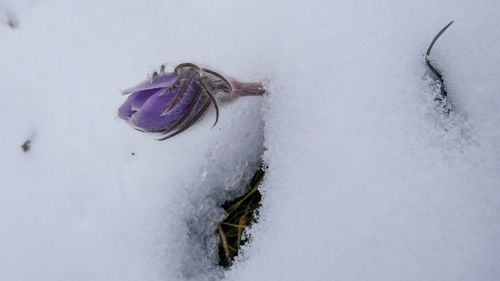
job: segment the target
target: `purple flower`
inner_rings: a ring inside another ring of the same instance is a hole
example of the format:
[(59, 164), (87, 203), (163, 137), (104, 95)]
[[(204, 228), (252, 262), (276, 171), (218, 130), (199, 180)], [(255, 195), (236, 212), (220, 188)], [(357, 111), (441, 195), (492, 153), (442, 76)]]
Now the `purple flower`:
[(184, 63), (177, 66), (173, 73), (165, 73), (162, 65), (159, 74), (155, 72), (151, 80), (142, 83), (128, 90), (123, 94), (129, 94), (128, 98), (119, 109), (119, 117), (127, 121), (140, 131), (158, 133), (166, 135), (159, 140), (163, 140), (172, 137), (184, 131), (201, 118), (213, 103), (216, 112), (215, 127), (219, 114), (219, 109), (216, 97), (231, 99), (244, 95), (262, 95), (265, 91), (260, 83), (243, 83), (233, 80), (229, 81), (221, 75), (213, 71), (199, 67), (190, 63)]

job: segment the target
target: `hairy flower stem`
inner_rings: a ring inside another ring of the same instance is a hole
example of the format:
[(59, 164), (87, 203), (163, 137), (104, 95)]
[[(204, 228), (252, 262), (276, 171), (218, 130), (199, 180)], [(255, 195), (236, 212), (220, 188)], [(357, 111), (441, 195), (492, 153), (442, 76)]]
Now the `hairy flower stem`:
[(261, 83), (244, 83), (234, 80), (231, 81), (232, 90), (231, 95), (231, 99), (238, 98), (236, 97), (243, 96), (259, 96), (264, 95), (265, 91)]

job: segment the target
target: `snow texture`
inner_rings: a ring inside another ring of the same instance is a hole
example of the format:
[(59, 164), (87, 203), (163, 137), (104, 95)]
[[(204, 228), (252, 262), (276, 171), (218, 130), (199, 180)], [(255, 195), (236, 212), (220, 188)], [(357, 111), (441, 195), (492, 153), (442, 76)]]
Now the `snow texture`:
[[(238, 1), (29, 0), (0, 2), (0, 149), (0, 280), (121, 280), (271, 280), (404, 280), (497, 281), (500, 275), (500, 61), (498, 27), (500, 20), (500, 1)], [(139, 82), (165, 61), (168, 68), (187, 61), (198, 63), (245, 81), (265, 81), (269, 94), (264, 97), (245, 97), (222, 106), (220, 122), (211, 129), (215, 114), (212, 110), (203, 120), (182, 134), (164, 142), (155, 141), (153, 135), (140, 134), (115, 116), (124, 98), (119, 92)], [(262, 157), (270, 166), (261, 189), (264, 196), (259, 221), (250, 231), (253, 240), (228, 272), (217, 266), (216, 222), (225, 214), (218, 204), (243, 192), (243, 187)], [(455, 112), (446, 118), (435, 107), (435, 90), (423, 62), (423, 54), (435, 34), (452, 19), (456, 21), (435, 45), (431, 58), (442, 72)], [(17, 29), (7, 26), (9, 17), (18, 19)], [(28, 139), (32, 141), (27, 152), (20, 147)]]

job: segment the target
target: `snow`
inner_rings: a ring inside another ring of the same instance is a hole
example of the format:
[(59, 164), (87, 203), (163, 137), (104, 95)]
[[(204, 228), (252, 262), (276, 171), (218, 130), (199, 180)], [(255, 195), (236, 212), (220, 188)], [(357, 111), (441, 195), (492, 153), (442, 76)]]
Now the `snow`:
[[(292, 1), (132, 1), (0, 0), (0, 123), (2, 156), (0, 160), (0, 280), (433, 280), (497, 280), (500, 275), (500, 153), (499, 36), (500, 4), (496, 1)], [(264, 97), (246, 97), (222, 106), (220, 122), (213, 129), (214, 111), (186, 132), (164, 143), (134, 130), (116, 117), (116, 110), (125, 98), (119, 92), (137, 83), (165, 61), (170, 68), (183, 61), (199, 63), (244, 81), (265, 81), (269, 94)], [(239, 194), (262, 156), (269, 166), (261, 191), (264, 195), (259, 221), (251, 230), (252, 241), (229, 271), (218, 268), (215, 226), (224, 213), (218, 204)], [(455, 111), (448, 119), (436, 111), (432, 88), (422, 57), (433, 36), (452, 19), (456, 22), (438, 39), (431, 57), (441, 71)], [(9, 14), (15, 15), (20, 24), (15, 30), (4, 24)], [(20, 146), (31, 138), (31, 149), (24, 153)]]

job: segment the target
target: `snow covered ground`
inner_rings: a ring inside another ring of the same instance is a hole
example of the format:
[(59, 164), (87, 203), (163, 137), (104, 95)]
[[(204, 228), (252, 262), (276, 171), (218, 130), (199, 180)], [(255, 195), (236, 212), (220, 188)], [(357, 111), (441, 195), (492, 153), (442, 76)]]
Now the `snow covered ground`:
[[(289, 280), (500, 280), (500, 57), (500, 1), (188, 1), (0, 0), (0, 191), (0, 280)], [(115, 112), (124, 99), (120, 91), (135, 84), (165, 61), (170, 68), (185, 60), (202, 64), (245, 81), (267, 81), (268, 97), (241, 98), (221, 108), (221, 121), (211, 130), (214, 112), (184, 133), (166, 142), (154, 142), (154, 136), (139, 133), (117, 118)], [(232, 269), (224, 271), (217, 266), (217, 237), (213, 230), (223, 213), (219, 203), (242, 192), (242, 186), (263, 156), (269, 167), (262, 189), (264, 196), (259, 221), (251, 231), (253, 239)], [(434, 34), (452, 19), (456, 21), (434, 47), (432, 59), (442, 72), (455, 111), (448, 119), (435, 110), (432, 87), (422, 57)], [(24, 153), (20, 146), (30, 138), (31, 149)], [(6, 23), (15, 16), (19, 26), (13, 29)]]

